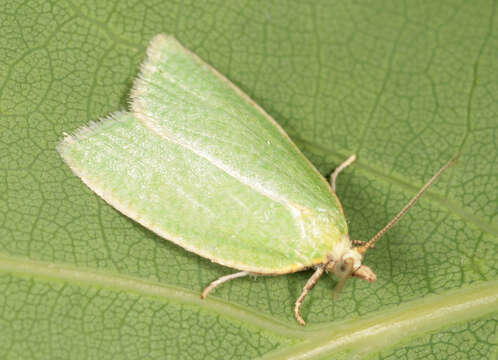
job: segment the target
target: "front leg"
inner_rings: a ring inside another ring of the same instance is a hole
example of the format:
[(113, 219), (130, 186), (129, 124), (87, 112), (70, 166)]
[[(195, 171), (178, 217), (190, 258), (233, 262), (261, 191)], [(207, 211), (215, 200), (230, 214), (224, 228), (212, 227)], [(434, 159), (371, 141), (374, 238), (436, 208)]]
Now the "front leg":
[(326, 264), (321, 264), (323, 265), (319, 265), (314, 273), (308, 280), (304, 287), (302, 292), (295, 304), (294, 312), (296, 318), (299, 323), (304, 326), (306, 324), (300, 314), (300, 308), (303, 301), (306, 296), (311, 289), (315, 286), (319, 279), (323, 274), (326, 268)]

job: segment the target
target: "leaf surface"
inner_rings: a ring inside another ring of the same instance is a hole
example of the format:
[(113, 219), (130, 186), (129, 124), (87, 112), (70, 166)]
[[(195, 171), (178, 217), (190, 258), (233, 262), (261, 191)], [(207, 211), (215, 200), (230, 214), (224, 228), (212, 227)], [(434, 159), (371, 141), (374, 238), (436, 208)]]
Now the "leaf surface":
[[(497, 193), (498, 32), (495, 1), (402, 3), (397, 1), (355, 2), (189, 2), (53, 1), (2, 2), (0, 32), (0, 236), (0, 356), (7, 359), (70, 358), (165, 358), (304, 358), (409, 358), (491, 358), (497, 349), (496, 337), (498, 280), (496, 258), (498, 250)], [(442, 164), (460, 150), (462, 157), (397, 226), (390, 231), (364, 259), (377, 273), (377, 283), (349, 282), (338, 299), (332, 300), (333, 277), (322, 278), (302, 307), (309, 326), (301, 329), (293, 318), (292, 307), (310, 272), (276, 277), (239, 279), (218, 289), (205, 302), (197, 298), (202, 288), (215, 278), (232, 272), (158, 237), (114, 210), (79, 181), (62, 162), (55, 149), (63, 134), (117, 110), (126, 109), (132, 82), (138, 73), (148, 42), (156, 33), (170, 33), (229, 78), (275, 118), (322, 173), (327, 174), (353, 152), (359, 160), (339, 177), (337, 192), (343, 204), (353, 238), (367, 240), (377, 232)]]

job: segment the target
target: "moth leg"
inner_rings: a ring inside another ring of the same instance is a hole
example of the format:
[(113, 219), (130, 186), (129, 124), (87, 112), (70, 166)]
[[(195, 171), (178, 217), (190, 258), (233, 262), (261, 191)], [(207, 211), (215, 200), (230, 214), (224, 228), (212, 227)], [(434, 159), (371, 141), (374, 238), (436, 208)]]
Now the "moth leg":
[[(356, 246), (364, 246), (367, 242), (368, 244), (368, 241), (360, 240), (352, 240), (352, 244)], [(372, 245), (371, 248), (375, 248), (375, 245)]]
[(302, 292), (295, 304), (294, 313), (296, 318), (299, 323), (304, 326), (306, 324), (299, 312), (302, 303), (304, 299), (310, 290), (315, 286), (319, 279), (323, 274), (326, 268), (326, 264), (317, 267), (316, 271), (313, 274), (308, 280), (304, 287)]
[(330, 185), (333, 191), (335, 192), (336, 184), (336, 179), (340, 172), (343, 170), (353, 162), (356, 160), (356, 155), (352, 155), (345, 161), (337, 167), (331, 175), (330, 178)]
[(203, 290), (201, 297), (201, 299), (205, 299), (209, 292), (218, 286), (226, 282), (236, 278), (243, 277), (249, 275), (249, 272), (245, 271), (241, 271), (243, 272), (239, 272), (229, 275), (223, 276), (212, 282)]

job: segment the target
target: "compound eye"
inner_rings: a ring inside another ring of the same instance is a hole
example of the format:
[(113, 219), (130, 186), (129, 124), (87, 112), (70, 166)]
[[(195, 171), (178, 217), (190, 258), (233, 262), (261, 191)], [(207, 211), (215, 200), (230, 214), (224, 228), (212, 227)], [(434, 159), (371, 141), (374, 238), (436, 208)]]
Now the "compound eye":
[(337, 264), (335, 270), (335, 274), (339, 276), (340, 277), (349, 276), (352, 271), (353, 264), (353, 260), (349, 258), (343, 260)]

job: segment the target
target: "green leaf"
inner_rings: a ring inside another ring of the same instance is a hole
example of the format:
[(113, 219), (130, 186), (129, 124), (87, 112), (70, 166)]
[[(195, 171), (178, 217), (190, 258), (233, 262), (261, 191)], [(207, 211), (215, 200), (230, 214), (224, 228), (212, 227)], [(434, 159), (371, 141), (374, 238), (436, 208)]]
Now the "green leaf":
[[(0, 355), (1, 359), (178, 358), (321, 358), (401, 359), (492, 358), (497, 352), (498, 294), (497, 128), (498, 36), (495, 1), (408, 2), (388, 1), (213, 2), (117, 1), (16, 1), (2, 1), (0, 29), (0, 305)], [(278, 121), (324, 175), (351, 154), (358, 154), (358, 162), (339, 177), (338, 189), (354, 238), (367, 240), (379, 230), (444, 162), (461, 151), (460, 160), (366, 257), (365, 263), (377, 272), (378, 281), (372, 284), (351, 280), (338, 299), (332, 299), (333, 277), (322, 278), (301, 309), (309, 326), (299, 328), (292, 315), (293, 304), (311, 272), (274, 277), (238, 279), (218, 289), (205, 302), (198, 299), (202, 288), (218, 276), (232, 272), (158, 237), (116, 211), (83, 185), (62, 162), (55, 149), (63, 134), (117, 110), (126, 109), (132, 83), (145, 56), (147, 42), (157, 33), (170, 33), (240, 87)]]

